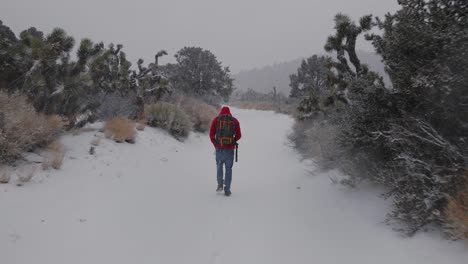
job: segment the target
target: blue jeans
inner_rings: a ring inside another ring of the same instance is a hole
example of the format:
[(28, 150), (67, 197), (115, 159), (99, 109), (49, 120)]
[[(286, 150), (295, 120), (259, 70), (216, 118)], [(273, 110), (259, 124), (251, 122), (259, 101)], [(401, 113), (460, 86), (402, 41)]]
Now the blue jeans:
[[(217, 178), (218, 186), (222, 186), (224, 182), (225, 188), (225, 189), (230, 190), (231, 186), (232, 178), (232, 169), (234, 161), (234, 150), (228, 149), (216, 149), (216, 156), (217, 174)], [(225, 178), (223, 182), (223, 179), (223, 163), (225, 166)]]

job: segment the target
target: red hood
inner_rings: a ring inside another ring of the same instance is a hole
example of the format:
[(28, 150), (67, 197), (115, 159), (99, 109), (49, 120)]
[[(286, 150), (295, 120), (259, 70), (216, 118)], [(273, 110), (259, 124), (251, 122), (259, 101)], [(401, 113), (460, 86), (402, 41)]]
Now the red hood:
[(231, 115), (231, 113), (229, 107), (226, 106), (222, 107), (222, 108), (219, 115)]

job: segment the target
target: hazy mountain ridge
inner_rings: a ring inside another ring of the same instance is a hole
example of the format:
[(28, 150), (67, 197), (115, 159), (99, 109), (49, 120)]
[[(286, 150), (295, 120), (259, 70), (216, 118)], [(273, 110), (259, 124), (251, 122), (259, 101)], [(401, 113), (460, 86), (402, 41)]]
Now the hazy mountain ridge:
[[(274, 86), (277, 86), (277, 91), (289, 95), (290, 90), (289, 83), (290, 83), (289, 76), (296, 72), (304, 58), (299, 58), (293, 60), (263, 67), (259, 69), (257, 68), (246, 71), (242, 71), (233, 75), (235, 87), (239, 90), (245, 91), (250, 88), (258, 92), (266, 93), (271, 92)], [(388, 76), (385, 72), (383, 62), (382, 64), (380, 56), (374, 53), (363, 51), (358, 51), (358, 55), (361, 60), (361, 62), (366, 64), (373, 70), (384, 76), (384, 80), (388, 85), (390, 82)]]

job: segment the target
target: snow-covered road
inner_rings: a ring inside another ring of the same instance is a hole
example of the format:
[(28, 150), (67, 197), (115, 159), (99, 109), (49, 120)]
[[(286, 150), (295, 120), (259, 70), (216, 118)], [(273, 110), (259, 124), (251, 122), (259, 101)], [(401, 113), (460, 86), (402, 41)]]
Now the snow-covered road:
[(65, 162), (60, 171), (41, 172), (29, 183), (19, 188), (13, 183), (0, 186), (0, 264), (91, 264), (95, 263), (124, 264), (169, 264), (173, 263), (208, 264), (212, 263), (233, 264), (313, 263), (322, 264), (387, 264), (464, 264), (468, 263), (468, 249), (463, 243), (450, 243), (440, 238), (439, 234), (423, 233), (411, 238), (403, 238), (382, 222), (389, 208), (388, 203), (377, 197), (378, 192), (370, 190), (351, 190), (331, 183), (329, 177), (336, 172), (317, 173), (311, 162), (302, 162), (299, 155), (288, 146), (287, 135), (294, 121), (290, 117), (269, 112), (233, 109), (233, 113), (240, 121), (243, 134), (239, 150), (239, 162), (234, 165), (232, 197), (216, 194), (214, 150), (206, 135), (192, 134), (185, 143), (178, 142), (159, 130), (148, 128), (139, 134), (135, 145), (115, 143), (109, 140), (102, 140), (94, 156), (88, 154), (90, 143), (97, 132), (89, 132), (76, 136), (66, 136), (63, 140), (68, 149)]

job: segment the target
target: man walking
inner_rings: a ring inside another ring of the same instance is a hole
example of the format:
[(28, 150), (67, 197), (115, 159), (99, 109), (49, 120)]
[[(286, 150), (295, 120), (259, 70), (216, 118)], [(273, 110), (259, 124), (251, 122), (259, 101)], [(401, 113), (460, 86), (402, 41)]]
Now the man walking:
[[(229, 107), (224, 106), (217, 117), (212, 120), (210, 131), (210, 138), (216, 150), (217, 180), (218, 185), (217, 190), (219, 192), (223, 191), (223, 184), (224, 186), (224, 192), (226, 196), (231, 196), (232, 169), (234, 161), (234, 149), (236, 148), (237, 142), (241, 137), (241, 131), (239, 121), (231, 115)], [(225, 167), (225, 174), (223, 178), (223, 164)]]

